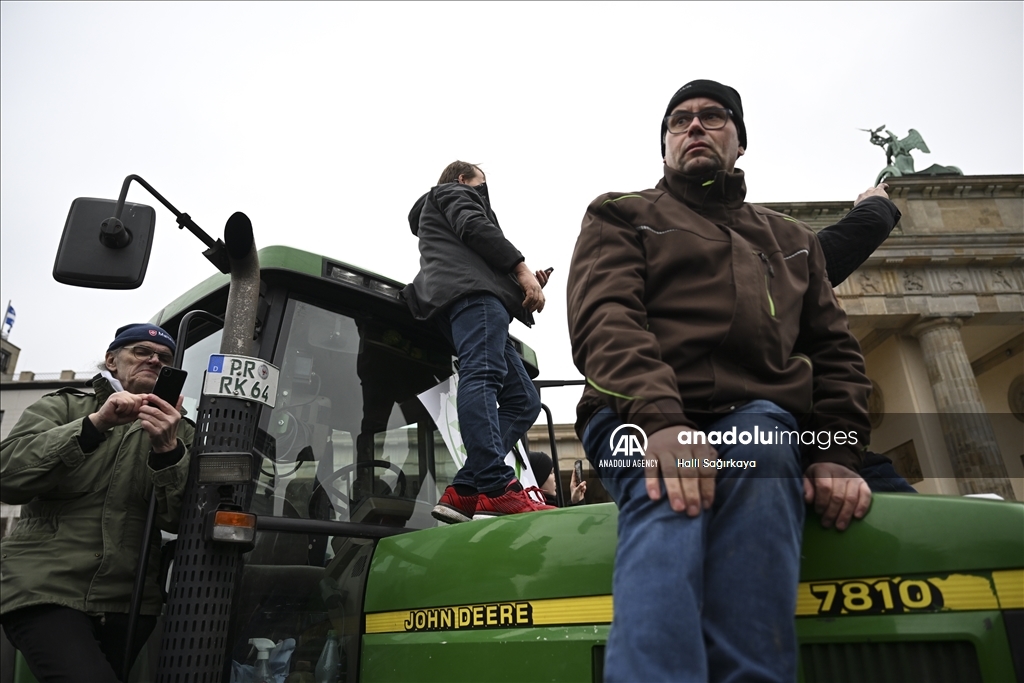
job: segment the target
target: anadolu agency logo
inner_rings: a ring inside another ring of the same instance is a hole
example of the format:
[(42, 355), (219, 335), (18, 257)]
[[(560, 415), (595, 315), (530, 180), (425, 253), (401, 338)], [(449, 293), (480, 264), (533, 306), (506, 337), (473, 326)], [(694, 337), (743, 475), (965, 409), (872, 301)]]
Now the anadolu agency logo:
[(648, 445), (648, 438), (645, 432), (639, 426), (632, 424), (622, 424), (614, 430), (609, 438), (609, 448), (612, 456), (635, 457), (644, 458)]
[(619, 426), (611, 434), (609, 438), (610, 458), (600, 458), (599, 467), (658, 467), (657, 461), (645, 459), (649, 439), (643, 429), (636, 425), (627, 423)]

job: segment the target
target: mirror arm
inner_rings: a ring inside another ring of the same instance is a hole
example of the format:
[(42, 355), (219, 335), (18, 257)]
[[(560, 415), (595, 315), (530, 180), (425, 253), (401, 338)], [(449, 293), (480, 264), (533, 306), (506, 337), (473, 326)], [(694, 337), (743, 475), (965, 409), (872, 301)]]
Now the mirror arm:
[(214, 240), (194, 222), (188, 214), (179, 211), (149, 184), (138, 175), (132, 174), (125, 178), (118, 200), (114, 218), (119, 223), (130, 184), (133, 179), (144, 187), (147, 191), (175, 215), (179, 228), (187, 228), (209, 248), (202, 253), (216, 267), (223, 273), (230, 273), (230, 265), (223, 241), (219, 239)]

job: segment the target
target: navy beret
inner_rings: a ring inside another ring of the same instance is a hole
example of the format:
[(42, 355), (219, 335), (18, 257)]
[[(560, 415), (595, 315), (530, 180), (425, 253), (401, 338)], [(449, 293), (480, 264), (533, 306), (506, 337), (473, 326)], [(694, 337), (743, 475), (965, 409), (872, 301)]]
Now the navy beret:
[(168, 347), (172, 353), (176, 351), (176, 344), (174, 340), (165, 330), (158, 326), (146, 323), (130, 324), (118, 329), (114, 339), (110, 344), (107, 351), (113, 351), (134, 342), (143, 341), (148, 341), (160, 344)]

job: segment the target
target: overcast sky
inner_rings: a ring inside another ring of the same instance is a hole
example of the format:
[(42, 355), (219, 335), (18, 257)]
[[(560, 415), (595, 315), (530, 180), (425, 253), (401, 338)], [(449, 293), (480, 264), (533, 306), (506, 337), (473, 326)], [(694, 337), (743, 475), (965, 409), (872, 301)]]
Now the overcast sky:
[[(884, 153), (859, 129), (884, 125), (902, 137), (916, 127), (932, 154), (915, 153), (918, 166), (957, 165), (968, 175), (1024, 172), (1024, 17), (1021, 3), (507, 3), (201, 3), (2, 3), (0, 48), (0, 307), (11, 301), (18, 315), (9, 341), (22, 348), (18, 371), (86, 370), (99, 360), (118, 325), (147, 319), (172, 299), (213, 272), (197, 239), (177, 230), (172, 216), (136, 185), (128, 199), (157, 207), (156, 237), (146, 283), (135, 291), (106, 291), (63, 286), (51, 279), (54, 257), (70, 204), (75, 197), (117, 197), (124, 176), (136, 172), (216, 238), (230, 214), (242, 210), (252, 219), (258, 247), (283, 244), (331, 256), (405, 282), (418, 268), (418, 251), (406, 219), (410, 206), (455, 158), (482, 163), (501, 226), (535, 269), (554, 266), (548, 306), (532, 330), (515, 323), (513, 332), (537, 350), (544, 379), (575, 378), (565, 323), (564, 279), (584, 208), (599, 193), (651, 188), (663, 173), (657, 134), (665, 106), (679, 85), (699, 77), (734, 85), (743, 98), (749, 150), (739, 165), (747, 172), (748, 199), (754, 202), (848, 200), (869, 186), (884, 163)], [(544, 393), (559, 422), (573, 421), (574, 395)]]

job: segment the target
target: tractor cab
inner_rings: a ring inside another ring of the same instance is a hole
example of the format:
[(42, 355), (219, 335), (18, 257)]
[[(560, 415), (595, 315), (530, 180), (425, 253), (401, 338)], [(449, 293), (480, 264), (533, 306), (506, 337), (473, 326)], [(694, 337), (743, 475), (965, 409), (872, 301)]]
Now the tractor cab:
[[(253, 488), (244, 510), (256, 515), (257, 531), (252, 548), (243, 554), (226, 634), (228, 658), (236, 668), (251, 662), (249, 639), (292, 640), (295, 648), (287, 661), (315, 666), (332, 630), (340, 646), (341, 680), (357, 680), (365, 584), (377, 538), (438, 526), (430, 511), (459, 468), (451, 451), (458, 448), (457, 424), (437, 421), (451, 395), (455, 369), (450, 347), (433, 325), (414, 320), (399, 295), (403, 285), (338, 261), (286, 247), (268, 247), (259, 252), (261, 284), (255, 337), (249, 354), (279, 368), (274, 405), (262, 407), (254, 443)], [(218, 322), (227, 302), (227, 276), (214, 275), (162, 310), (152, 321), (168, 329), (178, 329), (187, 312), (198, 309), (210, 314), (193, 322), (184, 334), (182, 367), (188, 371), (184, 407), (194, 416), (201, 400), (205, 371), (220, 347), (222, 332)], [(530, 376), (538, 375), (533, 351), (517, 342)]]

